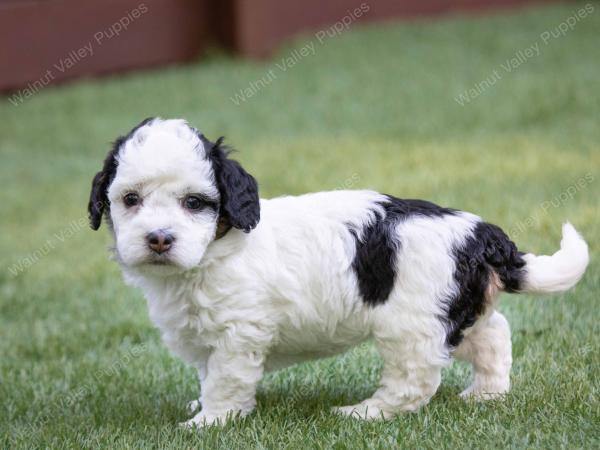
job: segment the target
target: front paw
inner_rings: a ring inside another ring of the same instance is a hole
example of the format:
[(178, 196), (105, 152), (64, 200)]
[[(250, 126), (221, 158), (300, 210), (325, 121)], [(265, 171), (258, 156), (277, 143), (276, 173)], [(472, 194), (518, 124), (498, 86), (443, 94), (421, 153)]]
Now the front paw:
[(198, 400), (192, 400), (192, 401), (188, 403), (186, 408), (189, 414), (193, 414), (200, 409), (201, 405), (201, 404), (200, 400), (196, 399)]
[(228, 417), (227, 415), (212, 414), (201, 411), (192, 418), (186, 421), (179, 424), (180, 428), (188, 430), (199, 429), (209, 426), (221, 426), (224, 424)]
[(387, 414), (378, 407), (374, 405), (369, 405), (360, 403), (356, 405), (337, 407), (332, 408), (333, 413), (345, 415), (356, 419), (369, 420), (377, 420), (386, 419), (391, 416)]

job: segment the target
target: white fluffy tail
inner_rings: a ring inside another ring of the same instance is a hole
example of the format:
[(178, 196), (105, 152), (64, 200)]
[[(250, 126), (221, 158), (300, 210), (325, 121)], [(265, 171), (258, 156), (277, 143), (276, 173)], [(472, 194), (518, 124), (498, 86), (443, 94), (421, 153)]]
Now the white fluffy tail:
[(564, 223), (562, 230), (562, 238), (559, 251), (550, 256), (529, 254), (523, 255), (526, 262), (525, 269), (526, 273), (522, 292), (562, 292), (574, 286), (584, 274), (589, 261), (588, 246), (584, 240), (570, 223)]

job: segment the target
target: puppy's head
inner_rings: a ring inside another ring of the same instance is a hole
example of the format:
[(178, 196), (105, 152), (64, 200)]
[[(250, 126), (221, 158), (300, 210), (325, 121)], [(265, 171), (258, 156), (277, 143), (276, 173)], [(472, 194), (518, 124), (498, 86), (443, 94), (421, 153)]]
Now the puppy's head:
[(199, 264), (209, 244), (226, 233), (232, 227), (248, 232), (257, 225), (260, 215), (258, 189), (255, 180), (236, 162), (228, 158), (220, 139), (213, 143), (182, 120), (165, 120), (153, 118), (147, 119), (137, 126), (126, 136), (118, 138), (105, 160), (102, 170), (96, 174), (93, 180), (88, 208), (91, 226), (95, 231), (99, 228), (104, 214), (114, 233), (118, 260), (126, 267), (169, 273), (191, 269)]

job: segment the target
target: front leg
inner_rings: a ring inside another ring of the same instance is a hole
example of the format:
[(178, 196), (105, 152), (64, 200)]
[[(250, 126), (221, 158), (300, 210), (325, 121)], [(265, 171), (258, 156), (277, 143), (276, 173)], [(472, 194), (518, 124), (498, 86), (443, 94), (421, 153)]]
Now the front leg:
[(200, 427), (215, 424), (224, 424), (227, 419), (238, 415), (245, 416), (253, 410), (256, 404), (255, 394), (257, 385), (263, 374), (264, 356), (260, 353), (251, 351), (243, 352), (235, 352), (230, 350), (218, 348), (213, 351), (208, 360), (206, 375), (202, 382), (200, 401), (203, 409), (191, 419), (182, 424), (187, 427)]
[[(208, 358), (210, 354), (207, 352), (204, 358), (200, 359), (196, 364), (199, 384), (199, 391), (202, 392), (202, 387), (204, 384), (206, 379)], [(187, 410), (189, 414), (194, 414), (200, 409), (201, 405), (201, 398), (199, 397), (187, 403)]]

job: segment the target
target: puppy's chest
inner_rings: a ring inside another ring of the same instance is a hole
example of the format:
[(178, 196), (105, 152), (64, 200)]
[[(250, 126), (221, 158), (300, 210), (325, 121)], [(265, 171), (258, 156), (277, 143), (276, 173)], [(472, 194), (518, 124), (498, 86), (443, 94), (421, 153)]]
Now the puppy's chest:
[(215, 302), (205, 295), (198, 282), (190, 281), (172, 285), (167, 285), (146, 294), (149, 310), (149, 316), (156, 326), (160, 329), (162, 337), (166, 345), (173, 351), (186, 359), (182, 352), (188, 353), (203, 348), (210, 348), (214, 345), (226, 328), (225, 324), (220, 317), (219, 308), (215, 306)]

